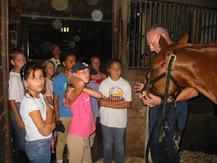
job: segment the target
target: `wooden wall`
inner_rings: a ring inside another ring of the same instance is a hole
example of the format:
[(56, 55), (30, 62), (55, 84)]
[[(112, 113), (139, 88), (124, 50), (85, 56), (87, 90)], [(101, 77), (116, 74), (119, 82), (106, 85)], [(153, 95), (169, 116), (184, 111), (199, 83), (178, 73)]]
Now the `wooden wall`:
[(8, 0), (3, 0), (1, 1), (0, 2), (0, 14), (1, 18), (0, 25), (0, 32), (1, 36), (0, 43), (0, 49), (1, 53), (0, 60), (0, 130), (1, 128), (0, 135), (0, 162), (5, 163), (11, 163), (11, 142), (9, 130), (10, 127), (8, 119), (8, 91)]

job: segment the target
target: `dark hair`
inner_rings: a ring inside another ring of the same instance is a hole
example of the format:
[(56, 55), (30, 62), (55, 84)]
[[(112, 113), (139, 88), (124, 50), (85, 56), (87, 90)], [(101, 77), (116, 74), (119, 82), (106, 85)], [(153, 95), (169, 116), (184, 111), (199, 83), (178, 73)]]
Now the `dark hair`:
[(38, 64), (34, 63), (29, 63), (25, 64), (22, 68), (20, 74), (21, 72), (21, 79), (23, 80), (27, 80), (27, 78), (28, 78), (31, 71), (33, 71), (33, 78), (34, 76), (34, 72), (37, 70), (42, 70), (43, 72), (43, 68)]
[(16, 49), (11, 52), (9, 58), (10, 56), (10, 60), (15, 60), (18, 54), (23, 54), (24, 56), (24, 54), (23, 50)]
[(91, 63), (92, 63), (94, 59), (99, 59), (97, 60), (101, 61), (100, 57), (97, 55), (93, 55), (92, 57), (91, 55), (90, 62)]
[(70, 56), (74, 56), (76, 59), (77, 57), (75, 52), (69, 52), (65, 55), (61, 55), (60, 57), (60, 61), (61, 63), (65, 62), (66, 59)]
[(56, 43), (54, 43), (51, 47), (51, 53), (53, 51), (55, 47), (58, 47), (60, 50), (60, 45)]
[(120, 65), (122, 69), (122, 65), (123, 66), (121, 61), (118, 59), (111, 59), (108, 63), (108, 69), (110, 69), (110, 68), (113, 63), (117, 63), (120, 64)]
[(56, 74), (63, 73), (64, 73), (64, 68), (63, 64), (59, 64), (56, 69), (57, 73), (56, 71)]

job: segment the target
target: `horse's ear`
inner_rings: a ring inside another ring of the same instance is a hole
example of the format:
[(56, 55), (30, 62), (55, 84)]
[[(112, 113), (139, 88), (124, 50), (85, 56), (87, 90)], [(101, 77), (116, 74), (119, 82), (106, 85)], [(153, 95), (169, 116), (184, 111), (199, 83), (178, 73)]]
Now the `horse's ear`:
[(167, 49), (168, 45), (168, 43), (166, 39), (161, 35), (160, 36), (159, 43), (161, 50), (163, 50)]
[(177, 45), (180, 45), (187, 44), (189, 38), (189, 34), (187, 33), (185, 33), (183, 37), (178, 41)]

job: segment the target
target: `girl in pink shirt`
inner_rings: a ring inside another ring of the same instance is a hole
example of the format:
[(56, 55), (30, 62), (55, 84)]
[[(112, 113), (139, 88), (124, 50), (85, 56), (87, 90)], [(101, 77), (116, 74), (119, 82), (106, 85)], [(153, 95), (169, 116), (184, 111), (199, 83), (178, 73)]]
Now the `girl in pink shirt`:
[(99, 92), (92, 89), (86, 87), (86, 85), (90, 79), (90, 75), (95, 73), (93, 69), (84, 63), (76, 63), (72, 68), (71, 73), (69, 76), (69, 82), (66, 95), (66, 103), (70, 109), (73, 113), (73, 116), (71, 120), (69, 125), (69, 129), (67, 139), (67, 144), (69, 152), (69, 163), (77, 163), (85, 161), (91, 163), (92, 161), (90, 149), (90, 136), (95, 130), (95, 122), (92, 111), (90, 100), (90, 96), (97, 98), (102, 98), (102, 94)]

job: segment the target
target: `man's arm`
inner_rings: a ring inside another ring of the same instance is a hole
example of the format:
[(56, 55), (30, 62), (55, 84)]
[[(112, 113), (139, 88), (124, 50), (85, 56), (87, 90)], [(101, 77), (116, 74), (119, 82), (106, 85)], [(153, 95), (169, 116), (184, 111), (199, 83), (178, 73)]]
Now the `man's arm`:
[(188, 100), (194, 97), (198, 96), (198, 94), (199, 94), (197, 90), (193, 88), (187, 87), (188, 88), (183, 89), (175, 100), (177, 101), (175, 102), (178, 102)]
[[(179, 102), (189, 100), (189, 99), (197, 96), (198, 95), (198, 91), (193, 88), (188, 87), (184, 89), (180, 92), (180, 93), (176, 99), (173, 99), (177, 102)], [(161, 98), (150, 93), (148, 94), (146, 94), (142, 99), (142, 100), (144, 104), (152, 107), (157, 106), (161, 104)], [(168, 100), (168, 103), (172, 102), (172, 100), (170, 97)]]
[(106, 98), (102, 99), (100, 99), (99, 102), (100, 102), (100, 106), (113, 108), (116, 109), (121, 109), (132, 108), (131, 106), (132, 102), (130, 101), (121, 100), (115, 101), (109, 100), (108, 98), (104, 99)]

